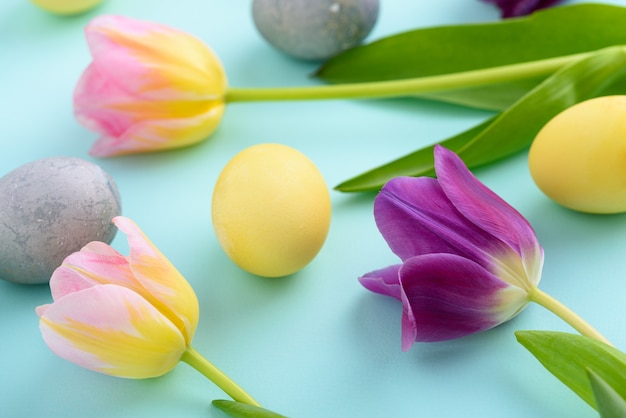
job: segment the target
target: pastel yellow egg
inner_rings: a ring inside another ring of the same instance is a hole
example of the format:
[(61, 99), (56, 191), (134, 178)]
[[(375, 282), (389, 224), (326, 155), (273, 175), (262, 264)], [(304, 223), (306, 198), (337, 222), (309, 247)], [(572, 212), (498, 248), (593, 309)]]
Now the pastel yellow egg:
[(300, 152), (285, 145), (269, 143), (252, 146), (242, 151), (228, 163), (218, 177), (212, 197), (212, 221), (218, 241), (228, 256), (241, 268), (256, 275), (268, 277), (286, 276), (302, 269), (315, 257), (323, 245), (329, 229), (331, 216), (331, 204), (329, 191), (322, 175), (312, 161)]
[(591, 213), (617, 213), (626, 212), (626, 96), (606, 96), (588, 100), (577, 104), (558, 114), (541, 129), (532, 144), (529, 153), (529, 168), (533, 179), (539, 188), (549, 197), (561, 205), (574, 210)]
[(104, 0), (31, 0), (34, 4), (51, 13), (62, 15), (71, 15), (85, 12), (99, 5)]

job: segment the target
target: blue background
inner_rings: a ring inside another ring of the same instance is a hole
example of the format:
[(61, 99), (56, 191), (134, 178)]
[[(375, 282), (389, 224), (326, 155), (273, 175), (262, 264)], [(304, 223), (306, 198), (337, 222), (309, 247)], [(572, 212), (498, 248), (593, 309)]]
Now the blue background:
[[(425, 101), (405, 99), (384, 100), (230, 104), (216, 134), (198, 146), (166, 153), (96, 160), (87, 154), (97, 135), (79, 126), (73, 119), (71, 98), (75, 83), (90, 60), (82, 29), (97, 14), (112, 13), (168, 24), (193, 34), (210, 44), (222, 60), (232, 87), (314, 85), (309, 75), (318, 65), (294, 60), (274, 50), (258, 35), (252, 22), (250, 1), (152, 0), (108, 0), (88, 14), (69, 18), (51, 16), (24, 0), (3, 0), (0, 4), (0, 109), (1, 121), (0, 176), (37, 158), (68, 155), (95, 161), (113, 176), (122, 194), (123, 214), (133, 219), (187, 278), (199, 296), (201, 315), (194, 346), (268, 408), (293, 417), (379, 417), (402, 416), (447, 417), (596, 417), (596, 413), (553, 377), (516, 341), (513, 332), (518, 329), (573, 330), (540, 306), (531, 306), (509, 323), (485, 333), (443, 343), (415, 344), (409, 352), (400, 351), (400, 303), (368, 292), (356, 281), (360, 274), (397, 262), (376, 229), (372, 214), (373, 194), (332, 194), (333, 218), (327, 242), (315, 260), (301, 272), (286, 278), (270, 279), (253, 276), (236, 267), (220, 249), (211, 225), (210, 205), (213, 186), (222, 167), (239, 151), (258, 142), (278, 142), (295, 147), (313, 160), (331, 187), (363, 171), (464, 130), (486, 119), (492, 113)], [(105, 376), (78, 367), (55, 356), (42, 341), (34, 308), (51, 300), (49, 288), (0, 282), (0, 417), (223, 417), (209, 402), (227, 396), (185, 363), (159, 379), (134, 381)], [(555, 205), (536, 188), (528, 173), (525, 151), (500, 163), (476, 171), (477, 176), (530, 219), (545, 249), (546, 259), (541, 288), (577, 311), (618, 347), (625, 348), (624, 297), (626, 293), (626, 215), (600, 216), (580, 214)], [(492, 6), (476, 0), (382, 0), (380, 17), (368, 40), (419, 27), (453, 23), (497, 21), (500, 13)], [(128, 251), (123, 234), (118, 234), (112, 245), (122, 252)]]

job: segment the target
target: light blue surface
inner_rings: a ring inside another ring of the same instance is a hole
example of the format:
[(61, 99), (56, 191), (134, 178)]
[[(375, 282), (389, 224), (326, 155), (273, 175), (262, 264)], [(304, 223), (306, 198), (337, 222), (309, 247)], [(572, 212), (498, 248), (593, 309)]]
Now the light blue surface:
[[(86, 154), (96, 136), (77, 125), (72, 116), (71, 93), (80, 74), (90, 59), (82, 31), (85, 23), (98, 14), (112, 13), (165, 23), (194, 34), (210, 45), (222, 59), (232, 87), (315, 84), (308, 76), (317, 65), (293, 60), (271, 49), (255, 31), (250, 14), (250, 1), (184, 0), (107, 0), (97, 10), (79, 17), (61, 18), (48, 15), (24, 0), (3, 0), (0, 4), (0, 67), (2, 131), (0, 155), (0, 175), (34, 159), (63, 154), (96, 161), (115, 178), (122, 195), (124, 214), (134, 220), (190, 281), (198, 294), (202, 316), (193, 345), (267, 407), (293, 417), (553, 417), (588, 418), (598, 415), (552, 376), (515, 341), (513, 332), (519, 329), (572, 330), (539, 306), (531, 306), (513, 321), (494, 330), (452, 342), (414, 345), (408, 353), (400, 350), (400, 303), (368, 292), (357, 283), (358, 275), (397, 262), (377, 231), (372, 215), (373, 194), (347, 195), (332, 191), (333, 219), (327, 242), (315, 260), (300, 273), (281, 279), (257, 278), (238, 269), (220, 249), (210, 223), (210, 203), (213, 184), (225, 163), (241, 149), (262, 142), (279, 142), (298, 148), (315, 162), (331, 187), (356, 174), (465, 129), (485, 119), (490, 113), (423, 101), (403, 100), (230, 104), (218, 131), (207, 141), (195, 147), (168, 153), (96, 160)], [(162, 378), (138, 381), (119, 379), (84, 370), (53, 355), (42, 341), (34, 308), (51, 300), (48, 286), (27, 287), (0, 281), (0, 417), (224, 417), (210, 402), (228, 396), (184, 363)], [(617, 347), (626, 348), (624, 313), (626, 286), (626, 216), (591, 216), (568, 211), (549, 201), (531, 182), (524, 153), (477, 172), (478, 177), (523, 213), (534, 226), (547, 254), (541, 288), (561, 300), (603, 332)], [(380, 19), (369, 40), (413, 28), (448, 23), (497, 21), (496, 9), (477, 0), (382, 0)], [(120, 233), (112, 244), (123, 253), (128, 246)]]

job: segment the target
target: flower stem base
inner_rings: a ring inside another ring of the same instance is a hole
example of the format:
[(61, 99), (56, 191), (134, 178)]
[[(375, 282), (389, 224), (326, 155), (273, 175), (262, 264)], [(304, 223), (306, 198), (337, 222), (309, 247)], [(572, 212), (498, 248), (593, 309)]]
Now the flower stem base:
[(181, 361), (187, 363), (213, 382), (234, 400), (238, 402), (249, 404), (249, 405), (260, 406), (259, 403), (220, 370), (200, 354), (192, 347), (188, 346), (186, 350), (181, 357)]
[(563, 304), (546, 293), (535, 287), (529, 294), (529, 300), (534, 302), (542, 306), (558, 316), (566, 322), (582, 335), (592, 338), (612, 346), (612, 344), (601, 334), (573, 311)]

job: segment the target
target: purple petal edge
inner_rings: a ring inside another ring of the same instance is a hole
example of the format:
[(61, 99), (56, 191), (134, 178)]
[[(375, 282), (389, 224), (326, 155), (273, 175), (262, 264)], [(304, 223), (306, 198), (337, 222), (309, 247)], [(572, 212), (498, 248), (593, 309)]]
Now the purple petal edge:
[(533, 229), (529, 222), (515, 209), (477, 179), (465, 165), (461, 158), (453, 152), (437, 144), (435, 148), (435, 169), (441, 186), (450, 200), (459, 211), (472, 222), (505, 243), (523, 258), (528, 257), (536, 257), (540, 251), (540, 245)]
[(376, 197), (374, 211), (377, 227), (394, 253), (404, 260), (417, 255), (432, 253), (454, 253), (467, 258), (478, 259), (485, 257), (482, 248), (490, 246), (494, 238), (462, 215), (447, 197), (436, 179), (423, 177), (419, 178), (401, 176), (390, 180)]
[(401, 266), (402, 265), (393, 265), (388, 267), (370, 272), (359, 278), (360, 283), (367, 289), (375, 293), (393, 297), (401, 301), (401, 291), (398, 272)]

